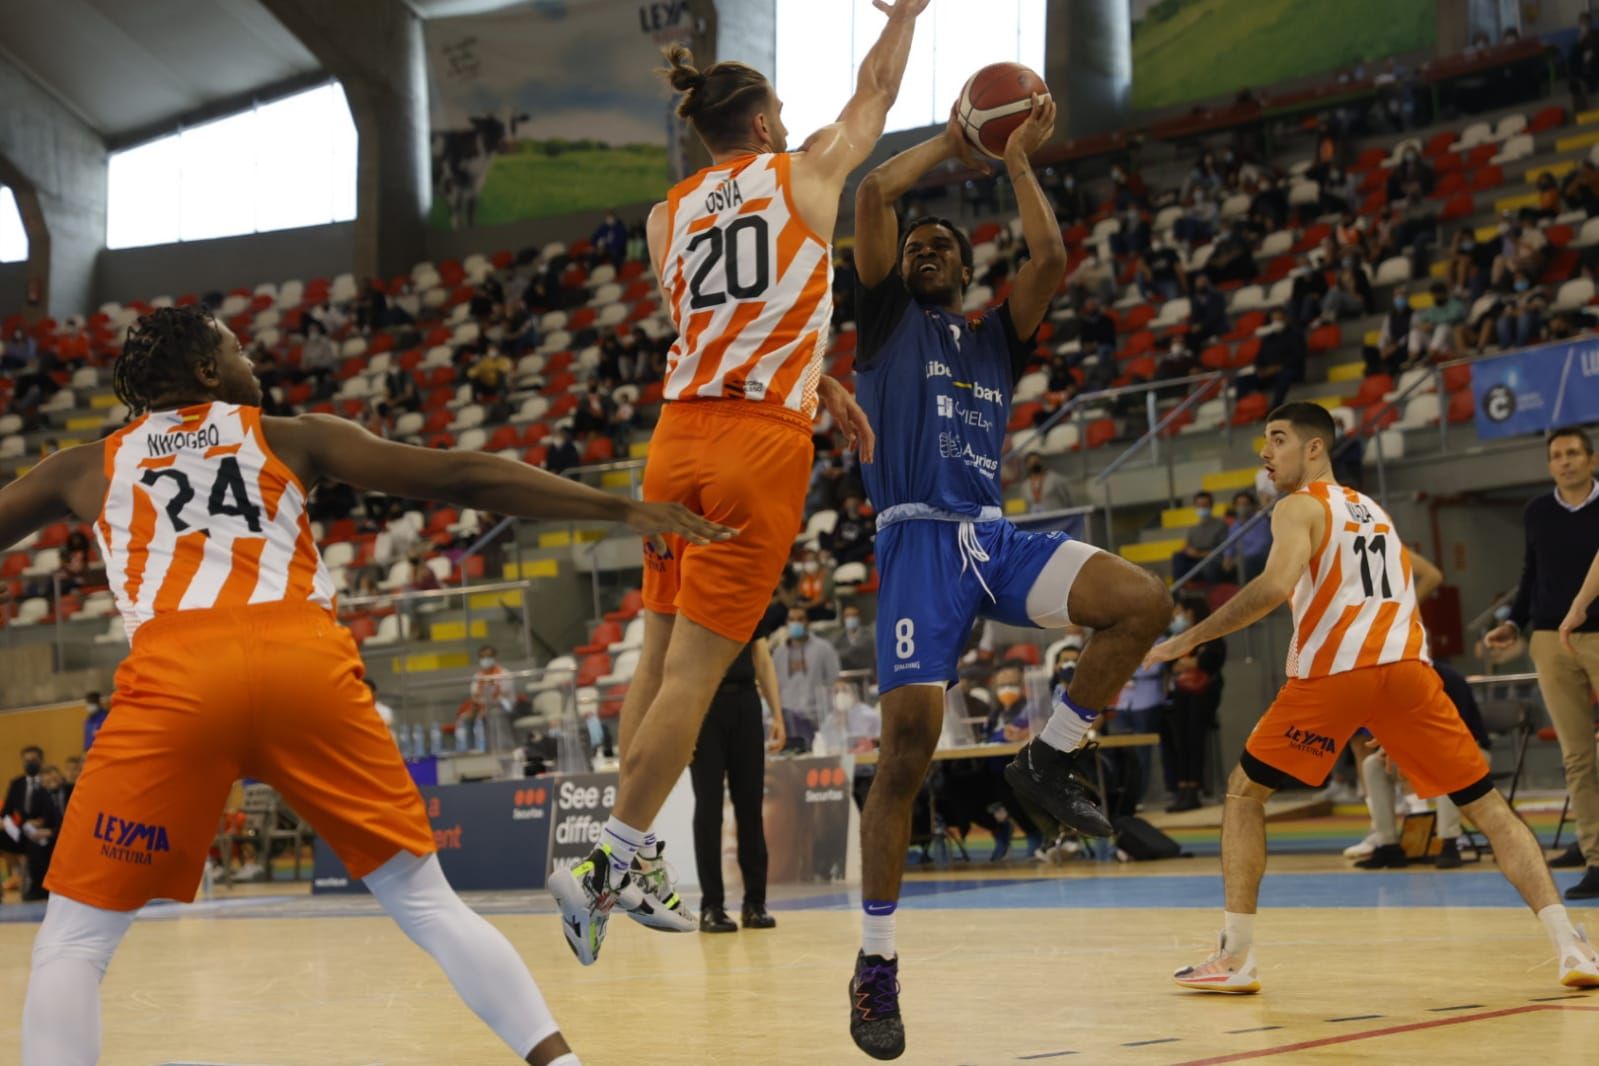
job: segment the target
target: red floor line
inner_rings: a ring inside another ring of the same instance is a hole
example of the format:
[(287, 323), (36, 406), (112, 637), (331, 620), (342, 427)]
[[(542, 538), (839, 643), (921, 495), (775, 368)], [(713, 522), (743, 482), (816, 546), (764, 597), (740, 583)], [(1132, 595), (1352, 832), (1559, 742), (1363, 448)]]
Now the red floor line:
[(1207, 1066), (1270, 1057), (1286, 1053), (1402, 1033), (1461, 1024), (1469, 1022), (1545, 1010), (1574, 1010), (1599, 1012), (1599, 1006), (1563, 1006), (1555, 1004), (1536, 1004), (1479, 1013), (1412, 1023), (1334, 1036), (1291, 1044), (1207, 1058), (1183, 1061), (1176, 1066)]

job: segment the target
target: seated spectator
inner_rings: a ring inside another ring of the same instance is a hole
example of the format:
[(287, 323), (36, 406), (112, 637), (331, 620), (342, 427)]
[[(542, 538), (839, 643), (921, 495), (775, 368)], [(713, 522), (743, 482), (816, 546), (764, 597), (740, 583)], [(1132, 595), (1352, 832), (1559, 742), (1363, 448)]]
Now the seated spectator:
[[(490, 342), (485, 352), (472, 363), (466, 375), (473, 388), (474, 399), (480, 403), (504, 405), (510, 389), (510, 380), (514, 370), (514, 364), (500, 349), (497, 343)], [(502, 421), (500, 417), (491, 417), (488, 421)]]
[(777, 669), (787, 740), (787, 750), (809, 753), (821, 724), (830, 710), (832, 685), (837, 681), (840, 668), (838, 654), (830, 644), (812, 635), (805, 608), (797, 606), (789, 610), (784, 640), (771, 651)]
[(1192, 343), (1197, 347), (1209, 339), (1227, 333), (1230, 328), (1227, 316), (1226, 300), (1214, 286), (1207, 275), (1199, 274), (1194, 276), (1193, 291), (1191, 298), (1188, 332)]
[(1246, 223), (1242, 220), (1234, 220), (1224, 234), (1218, 238), (1204, 270), (1216, 285), (1233, 281), (1252, 282), (1259, 272), (1253, 253), (1253, 246)]
[(586, 439), (597, 433), (604, 432), (608, 427), (613, 406), (609, 398), (600, 391), (599, 383), (591, 383), (573, 415), (573, 430), (580, 439)]
[(1473, 229), (1463, 226), (1455, 235), (1451, 243), (1447, 283), (1450, 291), (1462, 293), (1473, 302), (1487, 290), (1496, 250), (1492, 244), (1478, 244)]
[(1149, 204), (1147, 189), (1143, 180), (1137, 173), (1132, 173), (1119, 163), (1113, 165), (1110, 174), (1112, 186), (1110, 198), (1116, 211), (1125, 211), (1130, 207), (1147, 208)]
[[(1172, 663), (1172, 684), (1164, 739), (1169, 737), (1170, 763), (1176, 789), (1167, 810), (1172, 813), (1196, 809), (1201, 806), (1199, 795), (1204, 782), (1205, 760), (1208, 737), (1216, 726), (1223, 686), (1222, 674), (1227, 652), (1225, 641), (1218, 639), (1201, 644), (1189, 655)], [(1186, 630), (1209, 616), (1209, 608), (1202, 598), (1184, 597), (1174, 611), (1173, 632)]]
[(1187, 281), (1178, 252), (1158, 236), (1151, 241), (1149, 249), (1138, 258), (1137, 281), (1140, 291), (1147, 300), (1168, 300), (1176, 297), (1187, 289)]
[(1436, 358), (1462, 353), (1469, 349), (1463, 329), (1468, 309), (1462, 300), (1450, 293), (1443, 281), (1434, 281), (1429, 288), (1433, 303), (1415, 315), (1415, 323), (1409, 347), (1409, 353), (1413, 362), (1421, 358), (1423, 351)]
[(834, 640), (834, 647), (837, 652), (841, 669), (845, 671), (868, 670), (874, 682), (876, 677), (876, 647), (874, 630), (864, 625), (861, 609), (853, 604), (844, 606), (842, 613), (843, 628)]
[(1279, 306), (1271, 310), (1268, 326), (1259, 331), (1260, 348), (1255, 361), (1253, 378), (1240, 376), (1237, 387), (1241, 396), (1253, 392), (1263, 392), (1270, 395), (1272, 408), (1283, 404), (1290, 389), (1305, 378), (1307, 351), (1305, 332), (1301, 326), (1291, 322), (1286, 308)]
[[(1198, 519), (1186, 534), (1185, 545), (1172, 556), (1172, 573), (1175, 580), (1182, 580), (1202, 561), (1225, 541), (1229, 533), (1229, 528), (1224, 520), (1214, 514), (1214, 497), (1210, 492), (1202, 490), (1194, 496), (1193, 503)], [(1196, 581), (1207, 583), (1216, 580), (1218, 572), (1213, 563), (1195, 576)]]
[(1116, 346), (1116, 323), (1103, 309), (1099, 300), (1089, 298), (1082, 303), (1077, 322), (1081, 354), (1082, 358), (1094, 353), (1114, 356)]
[(1343, 156), (1343, 145), (1340, 131), (1326, 114), (1318, 117), (1315, 134), (1316, 143), (1313, 161), (1305, 176), (1309, 181), (1323, 182), (1335, 164), (1339, 163)]
[(1044, 171), (1045, 187), (1050, 193), (1054, 202), (1057, 219), (1068, 227), (1090, 217), (1094, 212), (1094, 206), (1085, 190), (1078, 184), (1075, 174), (1069, 170), (1058, 174), (1052, 167)]
[(385, 400), (394, 411), (421, 412), (421, 399), (414, 374), (400, 366), (394, 366), (384, 375), (382, 386)]
[(1536, 227), (1527, 225), (1507, 211), (1503, 215), (1500, 227), (1501, 240), (1498, 255), (1493, 263), (1490, 280), (1491, 286), (1502, 291), (1511, 285), (1512, 275), (1519, 272), (1530, 279), (1541, 275), (1546, 264), (1547, 241)]
[[(1152, 381), (1176, 381), (1197, 373), (1200, 367), (1197, 357), (1184, 334), (1178, 333), (1168, 341), (1158, 342), (1159, 352)], [(1179, 399), (1186, 394), (1186, 387), (1180, 385), (1158, 391), (1157, 397), (1161, 399)], [(1142, 406), (1143, 399), (1135, 394), (1127, 398)]]
[(830, 620), (837, 616), (834, 607), (834, 587), (832, 567), (824, 566), (814, 550), (805, 548), (797, 565), (798, 579), (796, 607), (804, 610), (810, 621)]
[[(1246, 529), (1222, 560), (1223, 569), (1229, 581), (1241, 585), (1262, 573), (1272, 544), (1271, 526), (1269, 519), (1262, 519)], [(1260, 511), (1260, 505), (1254, 492), (1248, 489), (1237, 492), (1233, 498), (1232, 534), (1245, 526)]]
[(824, 532), (820, 538), (821, 545), (839, 565), (854, 562), (866, 563), (874, 553), (876, 525), (874, 521), (863, 512), (864, 499), (858, 495), (845, 496), (838, 513), (837, 523), (831, 532)]
[(38, 354), (37, 342), (21, 325), (12, 330), (10, 337), (4, 344), (0, 344), (0, 370), (9, 371), (18, 371), (28, 366)]
[(1193, 196), (1184, 198), (1181, 202), (1184, 209), (1183, 214), (1173, 223), (1172, 234), (1176, 240), (1190, 246), (1200, 245), (1210, 240), (1216, 231), (1216, 224), (1219, 218), (1219, 208), (1217, 202), (1208, 193), (1197, 193)]
[(1026, 475), (1022, 480), (1021, 491), (1029, 514), (1033, 514), (1061, 510), (1072, 506), (1072, 497), (1067, 480), (1046, 466), (1042, 456), (1035, 453), (1027, 456), (1025, 467)]
[(1543, 319), (1549, 301), (1547, 292), (1542, 286), (1534, 284), (1527, 272), (1517, 269), (1512, 286), (1513, 292), (1506, 298), (1501, 313), (1497, 316), (1495, 327), (1499, 346), (1503, 349), (1524, 347), (1537, 343), (1541, 338)]
[(1353, 174), (1348, 173), (1340, 166), (1334, 165), (1329, 170), (1326, 178), (1321, 184), (1319, 204), (1321, 213), (1326, 214), (1354, 211), (1360, 204), (1359, 188)]
[(1308, 324), (1319, 316), (1323, 300), (1329, 290), (1326, 271), (1314, 264), (1308, 256), (1301, 256), (1291, 290), (1290, 301), (1291, 317), (1296, 323)]
[(363, 428), (374, 435), (385, 439), (391, 438), (394, 430), (394, 417), (391, 407), (384, 401), (368, 402), (362, 421)]
[(993, 675), (992, 689), (996, 704), (984, 725), (984, 741), (992, 743), (1015, 742), (1029, 739), (1034, 725), (1041, 729), (1048, 714), (1047, 708), (1041, 713), (1037, 713), (1025, 696), (1022, 668), (1017, 664), (1008, 662), (1000, 666)]
[(485, 645), (479, 650), (478, 669), (472, 679), (467, 700), (462, 704), (456, 719), (455, 739), (457, 751), (473, 750), (480, 753), (487, 750), (492, 717), (510, 712), (515, 696), (514, 687), (507, 670), (498, 662), (496, 649), (491, 645)]
[(1079, 307), (1086, 309), (1088, 303), (1095, 301), (1112, 302), (1117, 296), (1115, 261), (1090, 252), (1067, 278), (1067, 293)]
[(1268, 173), (1263, 175), (1250, 205), (1249, 214), (1258, 221), (1267, 232), (1273, 232), (1285, 226), (1289, 213), (1289, 205), (1287, 195), (1278, 178), (1272, 174)]
[(1407, 293), (1400, 289), (1393, 293), (1391, 310), (1384, 317), (1375, 346), (1367, 345), (1362, 349), (1367, 376), (1385, 373), (1396, 376), (1409, 360), (1413, 315)]
[[(1337, 284), (1331, 288), (1323, 299), (1317, 325), (1360, 317), (1366, 313), (1367, 305), (1361, 291), (1363, 278), (1357, 268), (1345, 267), (1338, 272)], [(1369, 294), (1369, 282), (1365, 287)]]
[(1599, 214), (1599, 166), (1590, 158), (1584, 157), (1578, 167), (1569, 172), (1562, 181), (1561, 192), (1566, 204), (1572, 208), (1584, 210), (1589, 219)]
[(337, 348), (332, 341), (324, 324), (316, 318), (308, 317), (305, 321), (306, 339), (302, 347), (299, 367), (301, 380), (312, 378), (317, 383), (314, 395), (317, 399), (323, 399), (332, 394), (331, 379), (337, 368), (339, 357)]
[(1432, 192), (1435, 178), (1431, 166), (1422, 159), (1414, 146), (1407, 148), (1400, 164), (1393, 168), (1387, 182), (1387, 199), (1391, 204), (1415, 195), (1425, 197)]
[(93, 556), (87, 535), (80, 529), (72, 529), (60, 553), (60, 564), (54, 576), (61, 595), (68, 595), (76, 592), (86, 584), (93, 566)]
[(593, 246), (592, 259), (593, 263), (606, 262), (619, 265), (625, 260), (628, 239), (627, 227), (620, 220), (614, 211), (607, 211), (603, 219), (591, 236)]
[(1561, 193), (1553, 175), (1546, 170), (1540, 174), (1535, 187), (1537, 198), (1537, 204), (1531, 211), (1532, 216), (1537, 219), (1552, 220), (1561, 213)]
[[(833, 683), (830, 708), (818, 734), (819, 747), (824, 747), (829, 754), (856, 753), (875, 750), (881, 734), (881, 712), (863, 701), (860, 686), (854, 681), (841, 678)], [(862, 766), (857, 769), (857, 775), (870, 778), (869, 767)]]
[(1224, 188), (1224, 177), (1216, 162), (1214, 152), (1205, 150), (1184, 181), (1179, 196), (1184, 201), (1201, 196), (1213, 198), (1216, 193)]
[(560, 474), (581, 464), (581, 456), (572, 439), (570, 431), (563, 425), (557, 425), (549, 439), (544, 467), (554, 474)]

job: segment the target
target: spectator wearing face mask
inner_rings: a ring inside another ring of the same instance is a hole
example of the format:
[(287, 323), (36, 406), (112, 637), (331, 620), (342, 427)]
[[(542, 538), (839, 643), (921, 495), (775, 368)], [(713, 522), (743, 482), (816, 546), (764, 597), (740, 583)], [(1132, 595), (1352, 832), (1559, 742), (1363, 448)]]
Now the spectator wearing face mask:
[(796, 606), (789, 611), (784, 643), (772, 653), (778, 675), (788, 749), (806, 752), (811, 750), (815, 736), (831, 704), (831, 692), (840, 672), (839, 656), (831, 645), (811, 635), (807, 610)]
[(1303, 381), (1305, 376), (1307, 353), (1306, 337), (1303, 328), (1291, 322), (1286, 308), (1278, 307), (1271, 310), (1268, 325), (1256, 333), (1261, 342), (1255, 363), (1253, 377), (1239, 378), (1238, 389), (1240, 395), (1261, 392), (1269, 394), (1272, 408), (1282, 405), (1293, 385)]
[(874, 749), (881, 735), (881, 712), (864, 702), (856, 682), (840, 678), (833, 684), (830, 709), (819, 735), (828, 752), (834, 754), (846, 752), (857, 753)]
[[(22, 831), (21, 827), (26, 821), (33, 806), (35, 794), (44, 788), (40, 777), (44, 764), (44, 753), (37, 745), (28, 745), (20, 750), (22, 773), (10, 781), (0, 811), (0, 853), (12, 856), (26, 856), (35, 845)], [(24, 878), (23, 889), (25, 900), (31, 888), (29, 881)]]
[(1089, 217), (1094, 213), (1094, 206), (1086, 191), (1077, 181), (1075, 174), (1069, 171), (1059, 174), (1058, 178), (1053, 177), (1053, 167), (1045, 171), (1045, 186), (1054, 201), (1057, 218), (1064, 224), (1069, 226)]
[(1032, 453), (1026, 460), (1026, 477), (1022, 480), (1021, 490), (1029, 514), (1049, 512), (1068, 508), (1072, 506), (1071, 494), (1067, 480), (1045, 466), (1042, 456)]
[(1591, 159), (1585, 157), (1577, 167), (1568, 173), (1562, 181), (1561, 194), (1567, 205), (1574, 209), (1582, 209), (1590, 219), (1599, 214), (1599, 166)]
[(1141, 293), (1146, 300), (1168, 300), (1178, 296), (1187, 289), (1188, 283), (1178, 251), (1157, 236), (1151, 241), (1149, 249), (1139, 257), (1136, 271), (1136, 279)]
[(1527, 273), (1518, 269), (1514, 274), (1511, 294), (1504, 300), (1503, 307), (1494, 324), (1499, 346), (1504, 349), (1524, 347), (1537, 343), (1541, 338), (1543, 319), (1548, 303), (1548, 295), (1543, 287), (1535, 284)]
[(1483, 295), (1489, 284), (1495, 252), (1493, 244), (1477, 242), (1473, 229), (1464, 227), (1457, 231), (1451, 243), (1447, 283), (1450, 291), (1464, 293), (1469, 301), (1474, 301)]
[(1463, 332), (1467, 309), (1463, 301), (1454, 296), (1442, 281), (1434, 281), (1430, 287), (1431, 305), (1416, 314), (1409, 349), (1412, 362), (1419, 362), (1426, 356), (1441, 359), (1468, 349)]
[(837, 616), (833, 604), (834, 585), (832, 567), (824, 566), (814, 550), (806, 549), (797, 564), (798, 580), (796, 605), (806, 611), (809, 621), (830, 620)]
[(1225, 334), (1229, 329), (1225, 299), (1214, 287), (1209, 277), (1202, 274), (1195, 277), (1191, 299), (1188, 332), (1192, 343), (1197, 347), (1203, 345), (1208, 339)]
[[(1229, 532), (1226, 522), (1214, 514), (1214, 497), (1209, 491), (1201, 491), (1195, 495), (1193, 502), (1197, 520), (1187, 533), (1184, 546), (1172, 556), (1173, 579), (1183, 579), (1203, 560), (1224, 542)], [(1209, 567), (1195, 576), (1195, 580), (1207, 583), (1215, 579), (1215, 571)]]
[(873, 630), (865, 626), (860, 608), (852, 604), (843, 608), (843, 629), (834, 640), (834, 647), (837, 653), (840, 667), (843, 671), (868, 671), (871, 678), (876, 681), (876, 655), (875, 636)]
[(1396, 376), (1409, 358), (1409, 349), (1414, 313), (1410, 306), (1408, 295), (1400, 289), (1393, 294), (1391, 310), (1384, 317), (1375, 345), (1366, 345), (1363, 349), (1366, 375), (1370, 376), (1383, 373)]
[(992, 743), (1026, 741), (1030, 736), (1036, 711), (1026, 698), (1021, 667), (1014, 663), (1005, 663), (995, 672), (992, 683), (995, 705), (984, 725), (985, 740)]
[(1493, 288), (1503, 291), (1512, 285), (1514, 276), (1518, 271), (1530, 279), (1541, 275), (1545, 265), (1547, 242), (1536, 227), (1526, 225), (1521, 219), (1506, 212), (1501, 221), (1499, 253), (1492, 265), (1490, 283)]
[(1283, 227), (1286, 223), (1289, 211), (1287, 194), (1278, 178), (1271, 174), (1266, 174), (1261, 179), (1250, 205), (1249, 213), (1266, 232), (1273, 232)]
[(472, 750), (480, 753), (487, 750), (488, 716), (508, 712), (514, 700), (514, 690), (506, 669), (498, 662), (496, 649), (490, 645), (484, 645), (479, 650), (478, 669), (472, 679), (469, 695), (456, 719), (456, 746), (458, 751)]
[[(1199, 796), (1203, 784), (1206, 746), (1210, 731), (1215, 728), (1223, 688), (1221, 672), (1226, 660), (1226, 646), (1224, 640), (1213, 640), (1200, 645), (1190, 654), (1172, 664), (1171, 690), (1163, 738), (1167, 750), (1163, 752), (1163, 761), (1169, 768), (1168, 775), (1175, 786), (1167, 811), (1173, 813), (1196, 809), (1202, 805)], [(1203, 599), (1185, 597), (1175, 608), (1172, 633), (1182, 632), (1208, 617), (1210, 610)]]
[(1076, 632), (1070, 632), (1062, 639), (1056, 650), (1051, 672), (1051, 689), (1068, 688), (1075, 675), (1077, 665), (1085, 641), (1083, 636)]
[(581, 457), (569, 431), (564, 426), (558, 425), (550, 438), (545, 459), (545, 468), (552, 473), (561, 474), (580, 465)]

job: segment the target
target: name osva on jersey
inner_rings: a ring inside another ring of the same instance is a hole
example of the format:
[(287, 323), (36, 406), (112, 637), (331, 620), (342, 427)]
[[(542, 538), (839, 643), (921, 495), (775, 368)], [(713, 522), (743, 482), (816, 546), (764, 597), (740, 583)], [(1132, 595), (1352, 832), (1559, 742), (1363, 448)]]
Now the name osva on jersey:
[(220, 445), (220, 431), (218, 425), (210, 424), (192, 432), (179, 432), (147, 435), (145, 439), (148, 453), (151, 457), (161, 457), (173, 454), (180, 450), (188, 449), (216, 447)]
[(706, 215), (716, 214), (728, 208), (743, 205), (744, 198), (736, 180), (731, 177), (723, 181), (706, 196), (704, 205)]

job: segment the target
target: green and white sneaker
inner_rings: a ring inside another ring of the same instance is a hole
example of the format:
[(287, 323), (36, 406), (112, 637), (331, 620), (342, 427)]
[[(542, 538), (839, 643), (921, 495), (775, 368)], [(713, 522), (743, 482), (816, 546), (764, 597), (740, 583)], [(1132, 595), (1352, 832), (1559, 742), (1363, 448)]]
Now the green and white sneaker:
[(610, 849), (602, 844), (580, 863), (570, 869), (558, 867), (550, 876), (546, 886), (560, 907), (563, 932), (570, 948), (583, 965), (592, 965), (596, 960), (604, 940), (609, 915), (613, 906), (619, 905), (630, 911), (644, 903), (644, 893), (635, 879), (625, 874), (618, 876), (612, 866)]
[(664, 859), (664, 843), (657, 842), (655, 856), (647, 858), (641, 853), (635, 857), (630, 877), (642, 891), (643, 901), (636, 907), (624, 906), (627, 914), (641, 924), (653, 929), (674, 932), (692, 932), (697, 930), (698, 922), (674, 887), (674, 875)]

